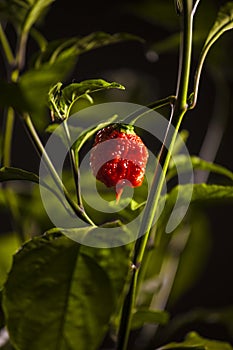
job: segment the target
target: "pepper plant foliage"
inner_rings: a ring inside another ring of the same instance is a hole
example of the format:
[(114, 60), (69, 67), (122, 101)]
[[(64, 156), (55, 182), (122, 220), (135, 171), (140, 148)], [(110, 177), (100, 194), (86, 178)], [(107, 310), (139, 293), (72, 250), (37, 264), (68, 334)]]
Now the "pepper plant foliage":
[[(20, 350), (87, 350), (104, 349), (104, 339), (108, 339), (109, 347), (119, 350), (130, 348), (128, 335), (135, 330), (146, 331), (147, 324), (154, 324), (155, 328), (150, 340), (158, 333), (160, 342), (150, 346), (149, 341), (145, 338), (145, 349), (155, 348), (168, 349), (231, 350), (232, 346), (224, 341), (207, 339), (191, 330), (183, 342), (170, 342), (163, 334), (172, 334), (172, 330), (198, 316), (193, 314), (182, 321), (171, 320), (166, 309), (167, 299), (176, 300), (190, 287), (201, 269), (208, 243), (205, 221), (199, 210), (193, 210), (192, 204), (218, 201), (233, 200), (233, 173), (220, 165), (208, 162), (195, 156), (190, 158), (194, 169), (216, 173), (226, 179), (226, 185), (202, 183), (194, 185), (190, 208), (184, 220), (173, 233), (166, 235), (166, 226), (175, 204), (178, 193), (185, 198), (192, 184), (175, 185), (165, 196), (161, 192), (164, 176), (153, 182), (147, 193), (142, 185), (128, 206), (117, 214), (106, 215), (94, 212), (83, 202), (79, 186), (79, 160), (85, 147), (94, 137), (97, 131), (113, 123), (116, 116), (81, 131), (80, 136), (70, 149), (70, 170), (60, 179), (47, 154), (46, 164), (64, 193), (70, 209), (89, 225), (82, 228), (72, 228), (71, 232), (86, 239), (94, 234), (98, 227), (124, 227), (124, 222), (137, 216), (145, 208), (140, 230), (147, 232), (135, 242), (112, 248), (96, 248), (76, 243), (61, 233), (61, 229), (52, 227), (40, 200), (38, 185), (48, 186), (39, 180), (39, 175), (28, 170), (14, 167), (11, 160), (11, 149), (14, 142), (13, 134), (16, 117), (21, 120), (28, 132), (32, 143), (40, 156), (46, 153), (39, 134), (51, 132), (63, 122), (65, 135), (60, 135), (66, 146), (72, 131), (66, 122), (72, 113), (94, 103), (96, 97), (109, 89), (125, 89), (120, 83), (96, 79), (67, 83), (73, 73), (79, 56), (88, 51), (127, 40), (144, 40), (127, 33), (110, 34), (102, 32), (92, 33), (84, 37), (75, 37), (48, 42), (38, 29), (38, 24), (45, 16), (51, 5), (56, 6), (56, 0), (3, 0), (0, 4), (0, 41), (3, 66), (0, 81), (0, 100), (3, 125), (1, 134), (0, 207), (3, 214), (6, 210), (12, 220), (12, 231), (0, 234), (0, 348)], [(201, 73), (206, 56), (212, 46), (224, 32), (233, 28), (233, 2), (228, 2), (221, 8), (201, 50), (194, 77), (190, 75), (192, 46), (193, 20), (198, 14), (198, 0), (175, 0), (174, 16), (179, 16), (181, 37), (180, 60), (177, 94), (151, 103), (151, 108), (156, 109), (165, 105), (171, 106), (171, 116), (175, 129), (168, 152), (162, 165), (167, 181), (176, 178), (176, 168), (170, 158), (171, 153), (179, 148), (176, 138), (183, 116), (196, 105)], [(210, 315), (219, 315), (219, 320), (232, 330), (233, 308), (218, 313), (211, 310)], [(170, 276), (169, 263), (173, 264), (175, 272), (172, 278), (173, 290), (164, 290), (163, 282), (158, 289), (159, 282)], [(181, 172), (187, 172), (187, 159), (178, 153), (174, 156)], [(27, 48), (30, 43), (29, 38), (36, 42), (38, 50), (32, 57), (27, 57)], [(153, 227), (153, 218), (162, 203), (166, 203), (157, 224)], [(9, 28), (15, 30), (16, 44), (9, 39)], [(208, 311), (197, 314), (205, 322), (208, 318)], [(163, 301), (164, 309), (158, 306), (157, 300)], [(129, 115), (124, 123), (134, 122)], [(187, 266), (192, 267), (192, 281)], [(106, 195), (106, 189), (101, 187), (102, 195)], [(144, 114), (139, 113), (135, 118), (143, 118)], [(174, 259), (172, 247), (177, 251)], [(8, 334), (2, 342), (4, 331)], [(131, 235), (125, 228), (125, 235)], [(48, 109), (51, 117), (48, 122)], [(162, 147), (157, 154), (164, 152)], [(153, 169), (156, 178), (157, 171)]]

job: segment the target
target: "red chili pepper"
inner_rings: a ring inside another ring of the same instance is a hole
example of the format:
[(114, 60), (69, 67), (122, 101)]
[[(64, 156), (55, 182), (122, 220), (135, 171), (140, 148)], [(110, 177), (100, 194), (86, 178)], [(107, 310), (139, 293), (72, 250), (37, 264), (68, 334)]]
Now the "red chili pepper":
[(96, 135), (93, 147), (91, 151), (90, 159), (90, 163), (94, 176), (108, 187), (115, 187), (116, 193), (116, 199), (118, 202), (125, 186), (136, 187), (141, 186), (143, 181), (148, 157), (148, 152), (146, 147), (141, 139), (134, 131), (133, 126), (121, 124), (112, 124), (98, 131)]

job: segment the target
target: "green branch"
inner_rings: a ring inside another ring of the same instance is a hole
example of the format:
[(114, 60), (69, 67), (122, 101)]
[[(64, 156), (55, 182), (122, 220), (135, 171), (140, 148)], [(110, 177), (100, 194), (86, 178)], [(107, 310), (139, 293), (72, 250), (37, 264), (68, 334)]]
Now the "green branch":
[(3, 142), (3, 166), (5, 167), (9, 167), (11, 163), (11, 153), (12, 143), (12, 139), (14, 124), (14, 112), (13, 108), (9, 107), (7, 111), (7, 114), (5, 122), (5, 130)]
[(43, 159), (47, 167), (57, 186), (59, 190), (64, 192), (65, 197), (70, 206), (76, 215), (81, 219), (93, 226), (95, 226), (95, 225), (82, 208), (79, 207), (72, 199), (52, 163), (47, 153), (46, 152), (44, 147), (35, 129), (31, 119), (29, 115), (25, 113), (23, 116), (23, 120), (27, 129), (28, 132), (31, 137), (32, 141), (40, 155), (43, 155)]
[(13, 54), (7, 38), (5, 33), (2, 27), (1, 22), (0, 24), (0, 41), (2, 45), (3, 51), (5, 55), (7, 62), (9, 65), (13, 65), (14, 61), (15, 61), (14, 56)]
[(67, 124), (67, 119), (65, 119), (62, 124), (64, 129), (67, 140), (67, 145), (68, 143), (70, 161), (73, 174), (73, 178), (75, 183), (76, 193), (77, 198), (77, 202), (80, 208), (83, 208), (81, 195), (80, 180), (80, 174), (79, 174), (77, 158), (76, 158), (74, 150), (72, 149), (70, 133), (69, 128)]
[[(127, 348), (129, 335), (131, 327), (132, 313), (134, 308), (138, 275), (150, 234), (150, 232), (157, 209), (166, 174), (177, 135), (181, 123), (184, 115), (187, 110), (187, 104), (190, 70), (192, 46), (192, 23), (192, 0), (184, 0), (183, 3), (181, 40), (180, 45), (180, 56), (177, 89), (177, 98), (172, 109), (171, 116), (164, 140), (158, 157), (158, 161), (153, 180), (144, 212), (141, 225), (138, 234), (139, 239), (136, 243), (134, 256), (132, 264), (133, 268), (133, 273), (130, 284), (129, 290), (125, 298), (122, 313), (118, 337), (117, 350), (126, 350)], [(159, 174), (159, 165), (165, 150), (165, 145), (172, 120), (174, 120), (176, 124), (174, 133), (172, 137), (163, 167), (163, 174), (158, 178)]]
[(183, 111), (187, 111), (187, 102), (188, 94), (189, 80), (191, 61), (192, 45), (193, 23), (192, 4), (192, 0), (183, 0), (183, 6), (182, 21), (181, 25), (182, 27), (180, 43), (180, 56), (178, 76), (177, 91), (176, 93), (177, 99), (175, 106), (174, 115), (178, 114)]

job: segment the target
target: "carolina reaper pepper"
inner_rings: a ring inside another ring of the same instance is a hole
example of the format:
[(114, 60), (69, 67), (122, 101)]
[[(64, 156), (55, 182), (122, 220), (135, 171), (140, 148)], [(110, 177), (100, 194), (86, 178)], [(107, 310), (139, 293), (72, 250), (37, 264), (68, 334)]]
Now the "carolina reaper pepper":
[(122, 124), (112, 124), (102, 129), (97, 132), (92, 150), (90, 156), (90, 163), (94, 176), (108, 187), (114, 187), (116, 191), (116, 199), (119, 200), (125, 186), (136, 187), (141, 186), (142, 182), (143, 182), (148, 158), (148, 151), (142, 140), (134, 131), (134, 126)]

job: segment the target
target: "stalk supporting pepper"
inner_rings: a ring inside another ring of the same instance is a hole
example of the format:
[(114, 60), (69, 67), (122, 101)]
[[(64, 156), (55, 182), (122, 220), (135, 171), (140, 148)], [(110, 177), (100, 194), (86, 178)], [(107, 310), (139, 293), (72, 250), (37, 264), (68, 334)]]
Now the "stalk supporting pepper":
[(94, 176), (108, 187), (114, 187), (116, 192), (116, 199), (118, 202), (125, 186), (136, 187), (141, 186), (143, 182), (148, 158), (148, 151), (142, 140), (134, 131), (134, 126), (122, 124), (112, 124), (98, 131), (96, 135), (93, 147), (91, 151), (90, 159), (90, 163)]

